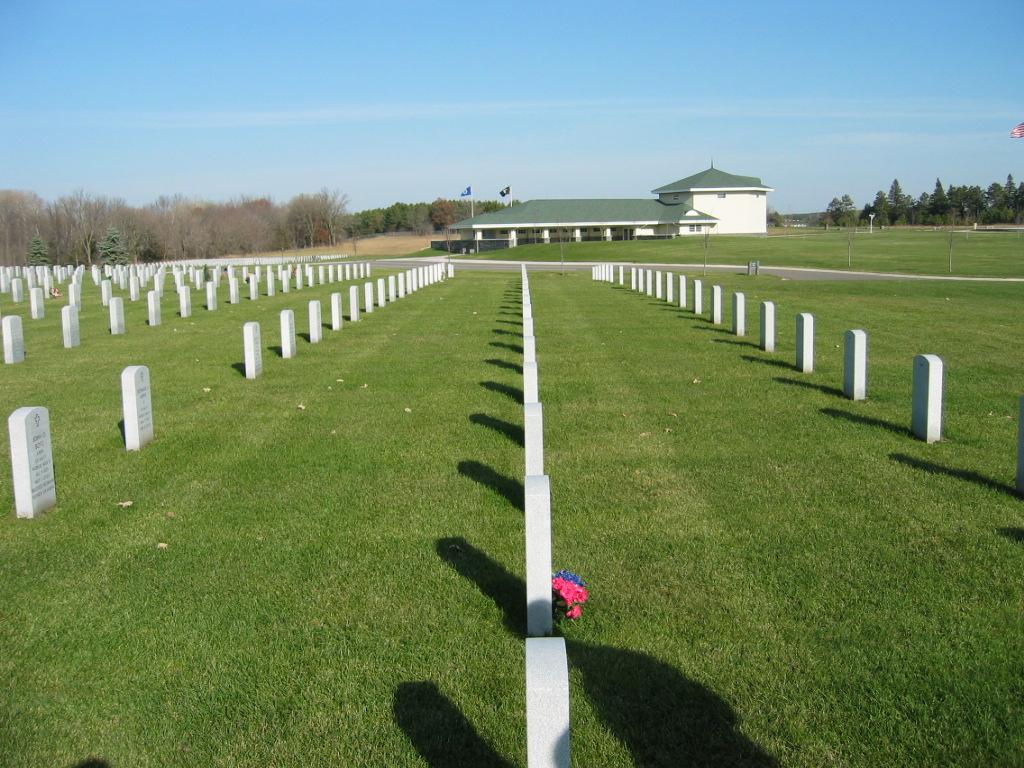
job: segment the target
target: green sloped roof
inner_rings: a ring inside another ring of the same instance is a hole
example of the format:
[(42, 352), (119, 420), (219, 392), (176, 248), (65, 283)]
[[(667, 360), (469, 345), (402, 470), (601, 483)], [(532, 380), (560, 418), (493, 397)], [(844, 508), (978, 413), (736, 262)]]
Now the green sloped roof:
[(452, 229), (471, 228), (475, 226), (512, 227), (531, 225), (601, 224), (606, 222), (643, 223), (670, 223), (706, 221), (718, 221), (715, 217), (699, 212), (697, 216), (685, 217), (689, 207), (682, 204), (667, 204), (654, 199), (550, 199), (546, 200), (531, 200), (494, 212), (479, 215), (453, 224)]
[(770, 190), (758, 177), (733, 175), (712, 167), (706, 170), (663, 186), (653, 190), (652, 193), (657, 194), (676, 192), (684, 192), (694, 189), (758, 188)]

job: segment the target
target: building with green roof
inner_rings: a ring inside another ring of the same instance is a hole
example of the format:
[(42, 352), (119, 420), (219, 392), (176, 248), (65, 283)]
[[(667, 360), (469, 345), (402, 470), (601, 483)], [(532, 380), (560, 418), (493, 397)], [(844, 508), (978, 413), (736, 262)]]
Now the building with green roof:
[(464, 241), (473, 241), (478, 249), (514, 247), (520, 244), (564, 240), (617, 240), (673, 237), (711, 233), (746, 234), (765, 234), (767, 222), (767, 192), (775, 191), (756, 177), (733, 175), (712, 167), (706, 170), (652, 190), (657, 199), (547, 199), (531, 200), (457, 222), (450, 228), (461, 235), (461, 240), (452, 245), (461, 248), (474, 247)]

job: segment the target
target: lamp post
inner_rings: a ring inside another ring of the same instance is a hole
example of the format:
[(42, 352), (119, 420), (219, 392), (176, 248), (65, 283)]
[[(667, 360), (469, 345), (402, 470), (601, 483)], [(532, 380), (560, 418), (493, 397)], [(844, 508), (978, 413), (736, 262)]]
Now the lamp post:
[(876, 214), (874, 213), (870, 213), (869, 216), (869, 234), (873, 234), (873, 219), (875, 218)]

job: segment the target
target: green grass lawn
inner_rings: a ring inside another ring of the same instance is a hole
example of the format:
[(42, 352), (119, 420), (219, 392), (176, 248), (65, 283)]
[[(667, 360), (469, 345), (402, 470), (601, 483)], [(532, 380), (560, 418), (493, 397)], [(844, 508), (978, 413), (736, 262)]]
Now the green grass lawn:
[[(857, 233), (853, 238), (852, 258), (848, 267), (848, 238), (844, 231), (765, 237), (721, 235), (710, 237), (708, 264), (742, 264), (759, 259), (764, 266), (806, 267), (866, 271), (883, 271), (914, 274), (949, 274), (949, 232), (896, 230)], [(527, 261), (559, 261), (563, 254), (566, 261), (607, 261), (644, 263), (701, 264), (704, 259), (704, 239), (700, 237), (682, 237), (674, 240), (652, 240), (568, 243), (561, 250), (558, 244), (520, 246), (516, 249), (485, 252), (477, 257), (484, 259), (509, 259)], [(952, 274), (965, 276), (1024, 277), (1024, 237), (1017, 233), (977, 232), (954, 232)]]
[[(0, 668), (6, 687), (0, 714), (0, 765), (70, 767), (93, 756), (114, 766), (525, 765), (520, 281), (517, 274), (463, 272), (310, 344), (300, 339), (297, 359), (276, 357), (278, 311), (292, 307), (302, 333), (309, 298), (328, 299), (327, 285), (231, 306), (207, 314), (193, 295), (193, 318), (181, 321), (168, 291), (162, 327), (145, 327), (145, 302), (126, 303), (128, 335), (111, 338), (91, 280), (83, 291), (82, 347), (61, 349), (58, 308), (49, 302), (45, 321), (25, 320), (26, 363), (0, 367), (5, 414), (24, 404), (50, 408), (59, 506), (37, 520), (15, 520), (9, 471), (0, 472), (0, 493), (10, 512), (0, 520)], [(707, 280), (747, 294), (749, 338), (735, 339), (721, 326), (581, 273), (531, 275), (553, 518), (554, 568), (571, 568), (589, 580), (593, 593), (581, 621), (568, 627), (573, 751), (576, 765), (1010, 765), (1022, 754), (1024, 509), (1012, 491), (1021, 375), (1022, 285), (813, 283), (729, 276)], [(909, 437), (911, 359), (920, 352), (939, 353), (946, 365), (946, 441), (928, 446)], [(120, 435), (120, 370), (131, 363), (151, 369), (156, 440), (138, 453), (125, 453)], [(869, 332), (869, 401), (852, 403), (841, 398), (842, 333), (851, 327)], [(805, 310), (816, 316), (817, 372), (794, 371), (794, 316)], [(240, 375), (242, 323), (262, 322), (265, 373), (253, 382)], [(777, 302), (778, 351), (771, 356), (756, 349), (758, 301)]]

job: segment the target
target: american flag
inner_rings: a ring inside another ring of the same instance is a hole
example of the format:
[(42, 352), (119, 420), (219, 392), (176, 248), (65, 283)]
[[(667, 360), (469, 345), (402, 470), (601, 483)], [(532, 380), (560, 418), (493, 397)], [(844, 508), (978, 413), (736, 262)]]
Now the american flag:
[(1015, 127), (1010, 133), (1010, 136), (1014, 138), (1024, 138), (1024, 121)]

